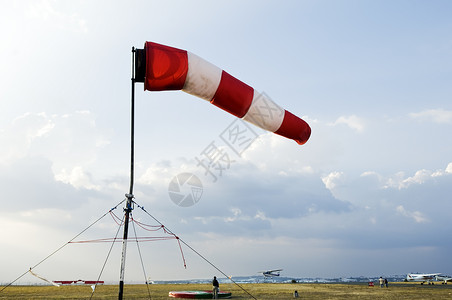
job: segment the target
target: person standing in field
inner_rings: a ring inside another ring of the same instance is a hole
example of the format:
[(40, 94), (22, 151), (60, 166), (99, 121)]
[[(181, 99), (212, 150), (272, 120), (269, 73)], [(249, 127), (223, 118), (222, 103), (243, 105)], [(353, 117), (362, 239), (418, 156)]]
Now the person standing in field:
[(217, 280), (215, 275), (212, 282), (213, 288), (213, 299), (218, 299), (219, 285), (218, 281)]
[(385, 277), (384, 281), (385, 287), (388, 288), (388, 281)]
[(384, 280), (381, 276), (379, 279), (379, 281), (380, 287), (383, 288), (384, 286)]

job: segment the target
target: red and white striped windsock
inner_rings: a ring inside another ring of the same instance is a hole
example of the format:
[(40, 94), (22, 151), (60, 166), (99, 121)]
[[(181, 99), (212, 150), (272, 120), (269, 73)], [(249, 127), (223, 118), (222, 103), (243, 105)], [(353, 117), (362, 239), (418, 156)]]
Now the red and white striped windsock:
[(181, 90), (206, 100), (220, 108), (259, 127), (296, 141), (300, 145), (304, 144), (310, 138), (311, 130), (306, 122), (282, 108), (264, 94), (259, 93), (251, 87), (219, 68), (194, 54), (187, 51), (151, 42), (146, 42), (144, 51), (145, 69), (144, 74), (144, 89), (151, 91), (174, 90)]

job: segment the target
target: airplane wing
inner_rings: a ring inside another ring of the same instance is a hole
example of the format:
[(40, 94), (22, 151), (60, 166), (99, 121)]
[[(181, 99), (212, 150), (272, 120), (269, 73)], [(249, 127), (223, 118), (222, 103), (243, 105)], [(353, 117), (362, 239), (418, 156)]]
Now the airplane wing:
[(272, 270), (268, 270), (256, 272), (259, 273), (263, 273), (278, 272), (283, 271), (283, 269), (276, 269)]
[(441, 274), (439, 273), (434, 273), (430, 274), (421, 274), (424, 275), (423, 278), (428, 279), (432, 279)]
[(284, 269), (272, 269), (274, 270), (270, 270), (258, 272), (258, 273), (262, 273), (264, 276), (265, 277), (269, 277), (280, 276), (280, 272)]
[(447, 275), (439, 274), (440, 275), (436, 275), (436, 280), (441, 281), (443, 281), (445, 283), (448, 281), (452, 281), (452, 277), (451, 277)]
[(407, 274), (407, 276), (406, 280), (408, 281), (421, 282), (422, 285), (424, 282), (428, 282), (429, 285), (433, 280), (438, 280), (438, 276), (442, 274), (440, 273), (426, 273), (422, 274), (416, 273), (410, 273), (412, 274)]

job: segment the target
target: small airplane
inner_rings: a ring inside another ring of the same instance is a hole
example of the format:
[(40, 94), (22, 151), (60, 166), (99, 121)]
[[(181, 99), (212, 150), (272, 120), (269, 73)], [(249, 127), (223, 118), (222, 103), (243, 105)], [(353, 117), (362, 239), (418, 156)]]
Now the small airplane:
[(441, 275), (441, 273), (422, 274), (414, 273), (409, 273), (411, 274), (407, 274), (406, 280), (409, 281), (417, 282), (421, 282), (421, 285), (425, 283), (426, 281), (429, 285), (431, 284), (435, 284), (431, 281), (436, 280), (437, 280), (437, 276)]
[(447, 275), (441, 274), (437, 275), (436, 276), (436, 280), (438, 281), (442, 281), (442, 284), (447, 284), (448, 281), (452, 281), (452, 277)]
[(274, 270), (261, 271), (257, 273), (262, 273), (264, 277), (275, 277), (280, 276), (280, 272), (284, 270), (282, 269), (276, 269)]

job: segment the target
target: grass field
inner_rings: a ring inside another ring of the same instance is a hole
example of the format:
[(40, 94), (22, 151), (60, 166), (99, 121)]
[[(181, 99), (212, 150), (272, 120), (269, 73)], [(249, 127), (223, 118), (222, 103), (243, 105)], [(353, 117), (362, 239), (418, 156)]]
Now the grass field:
[[(337, 284), (305, 283), (283, 284), (262, 283), (264, 284), (246, 284), (240, 285), (256, 299), (293, 299), (293, 293), (296, 289), (299, 294), (299, 299), (393, 299), (398, 300), (407, 299), (452, 299), (452, 285), (445, 285), (437, 284), (432, 286), (409, 283), (390, 283), (389, 288), (369, 287), (365, 284)], [(92, 290), (89, 286), (63, 286), (59, 287), (49, 286), (11, 286), (0, 293), (0, 299), (90, 299)], [(199, 290), (210, 290), (211, 286), (207, 284), (154, 284), (149, 286), (149, 294), (146, 285), (125, 285), (124, 292), (124, 299), (174, 299), (168, 297), (168, 291)], [(105, 285), (97, 287), (92, 299), (118, 299), (118, 287), (113, 285)], [(221, 290), (232, 292), (232, 299), (254, 299), (235, 284), (221, 284)]]

